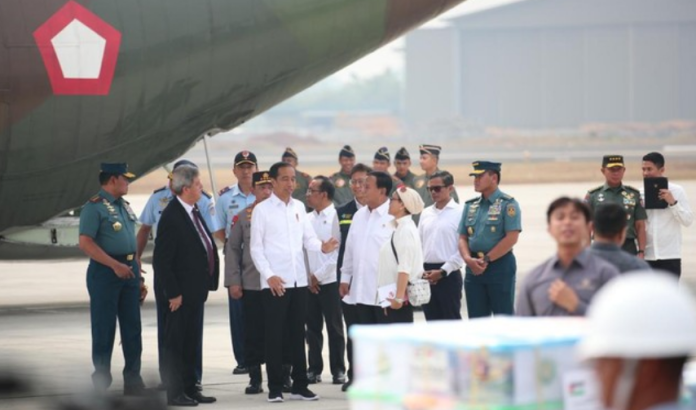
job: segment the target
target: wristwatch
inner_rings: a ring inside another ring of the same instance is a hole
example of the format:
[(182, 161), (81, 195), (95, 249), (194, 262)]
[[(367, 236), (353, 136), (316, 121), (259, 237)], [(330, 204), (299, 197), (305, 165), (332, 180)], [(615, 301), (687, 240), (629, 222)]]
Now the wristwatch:
[(638, 250), (637, 253), (639, 254), (643, 254), (646, 252), (643, 250)]
[(441, 277), (444, 278), (448, 276), (448, 274), (444, 269), (440, 269)]
[(404, 299), (400, 298), (396, 298), (396, 296), (393, 300), (396, 302), (400, 303), (398, 304), (402, 304), (404, 303)]
[(671, 207), (675, 206), (675, 204), (676, 206), (678, 202), (676, 199), (673, 204), (669, 205)]
[(484, 262), (488, 264), (489, 263), (491, 262), (490, 256), (487, 254), (486, 254), (483, 259)]

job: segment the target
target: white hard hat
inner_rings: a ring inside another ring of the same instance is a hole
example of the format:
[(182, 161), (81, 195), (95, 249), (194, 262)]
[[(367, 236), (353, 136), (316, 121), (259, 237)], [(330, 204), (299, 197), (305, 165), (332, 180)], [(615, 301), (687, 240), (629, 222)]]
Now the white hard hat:
[(680, 287), (675, 277), (668, 274), (654, 271), (642, 271), (625, 275), (614, 279), (601, 289), (594, 298), (588, 312), (589, 327), (587, 335), (579, 344), (580, 355), (586, 360), (601, 357), (615, 357), (631, 359), (687, 356), (696, 351), (696, 303), (693, 297), (684, 287)]

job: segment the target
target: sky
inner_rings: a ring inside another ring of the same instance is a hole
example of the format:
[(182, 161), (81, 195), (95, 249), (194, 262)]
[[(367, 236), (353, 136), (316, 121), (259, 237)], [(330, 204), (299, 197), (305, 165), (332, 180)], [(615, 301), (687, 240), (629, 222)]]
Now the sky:
[[(387, 70), (391, 70), (399, 73), (403, 72), (404, 62), (403, 50), (405, 46), (405, 41), (403, 36), (333, 75), (333, 79), (342, 82), (346, 82), (355, 77), (362, 78), (368, 78), (382, 73)], [(423, 28), (436, 27), (448, 24), (448, 20), (458, 16), (524, 0), (468, 0), (463, 3), (438, 17), (438, 18), (424, 25)]]

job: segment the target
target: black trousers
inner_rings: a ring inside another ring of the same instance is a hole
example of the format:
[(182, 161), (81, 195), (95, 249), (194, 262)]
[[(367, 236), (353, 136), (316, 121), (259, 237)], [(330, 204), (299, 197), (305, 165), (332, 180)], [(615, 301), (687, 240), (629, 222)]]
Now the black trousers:
[(308, 292), (307, 325), (306, 337), (308, 346), (308, 371), (320, 375), (323, 371), (324, 366), (322, 354), (323, 346), (323, 323), (326, 322), (328, 336), (330, 369), (332, 375), (336, 376), (340, 373), (345, 373), (345, 364), (344, 359), (346, 342), (344, 333), (338, 282), (320, 286), (319, 294)]
[(198, 342), (200, 335), (199, 319), (203, 309), (203, 302), (195, 303), (184, 299), (180, 308), (173, 312), (167, 308), (165, 315), (165, 348), (167, 356), (167, 395), (170, 400), (183, 393), (190, 395), (196, 393), (196, 374), (195, 370)]
[[(376, 324), (380, 323), (377, 314), (376, 306), (359, 304), (353, 305), (342, 303), (342, 310), (348, 333), (350, 335), (350, 328), (354, 325), (358, 324), (361, 325)], [(349, 336), (347, 342), (347, 355), (349, 364), (348, 373), (348, 378), (351, 382), (353, 379), (353, 359), (352, 342)]]
[(265, 319), (265, 351), (266, 367), (268, 378), (268, 387), (271, 393), (278, 393), (282, 391), (283, 383), (283, 372), (282, 367), (284, 363), (284, 352), (289, 355), (292, 370), (293, 390), (306, 388), (308, 384), (304, 339), (308, 290), (305, 286), (296, 288), (286, 288), (284, 296), (274, 297), (269, 288), (262, 290), (262, 296)]
[(414, 319), (412, 306), (406, 302), (400, 309), (396, 310), (389, 307), (385, 308), (379, 306), (375, 306), (375, 315), (379, 324), (406, 323), (413, 323)]
[[(442, 320), (450, 320), (461, 319), (461, 307), (463, 280), (462, 275), (460, 270), (456, 270), (440, 280), (434, 285), (430, 285), (431, 293), (431, 299), (429, 303), (422, 306), (425, 317), (427, 321)], [(426, 264), (424, 266), (425, 271), (440, 269), (443, 264)]]
[(671, 273), (675, 275), (679, 279), (681, 275), (681, 259), (665, 259), (663, 260), (647, 261), (653, 269), (658, 269), (666, 271)]
[(265, 361), (264, 356), (265, 336), (264, 338), (265, 328), (265, 320), (264, 309), (262, 298), (262, 291), (247, 290), (243, 290), (243, 297), (242, 297), (244, 316), (244, 355), (245, 353), (244, 363), (248, 366), (262, 365)]
[[(167, 383), (168, 372), (166, 368), (167, 355), (165, 345), (166, 328), (165, 323), (166, 312), (169, 311), (169, 300), (164, 294), (160, 284), (155, 280), (154, 289), (155, 287), (155, 294), (157, 321), (157, 335), (158, 359), (160, 379), (163, 384)], [(202, 357), (203, 337), (204, 315), (204, 307), (200, 312), (200, 316), (198, 320), (199, 333), (200, 337), (197, 342), (196, 355), (196, 366), (195, 364), (196, 380), (202, 382)]]

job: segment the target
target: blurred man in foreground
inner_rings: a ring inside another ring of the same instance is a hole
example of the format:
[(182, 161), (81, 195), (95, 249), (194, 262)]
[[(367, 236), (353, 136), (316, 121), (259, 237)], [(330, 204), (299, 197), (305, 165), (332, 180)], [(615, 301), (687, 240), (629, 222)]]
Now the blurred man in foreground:
[(562, 197), (550, 203), (547, 213), (548, 231), (557, 243), (557, 250), (556, 254), (531, 271), (525, 278), (520, 290), (516, 312), (517, 316), (583, 316), (597, 291), (609, 281), (619, 274), (618, 270), (604, 259), (589, 252), (586, 243), (591, 224), (590, 212), (588, 207), (578, 199)]
[[(589, 332), (579, 345), (580, 355), (591, 362), (600, 385), (601, 401), (605, 408), (617, 410), (672, 410), (680, 408), (680, 391), (684, 365), (696, 349), (696, 301), (686, 288), (679, 286), (677, 280), (664, 273), (646, 271), (616, 278), (599, 292), (588, 312)], [(650, 302), (646, 304), (646, 296)]]

